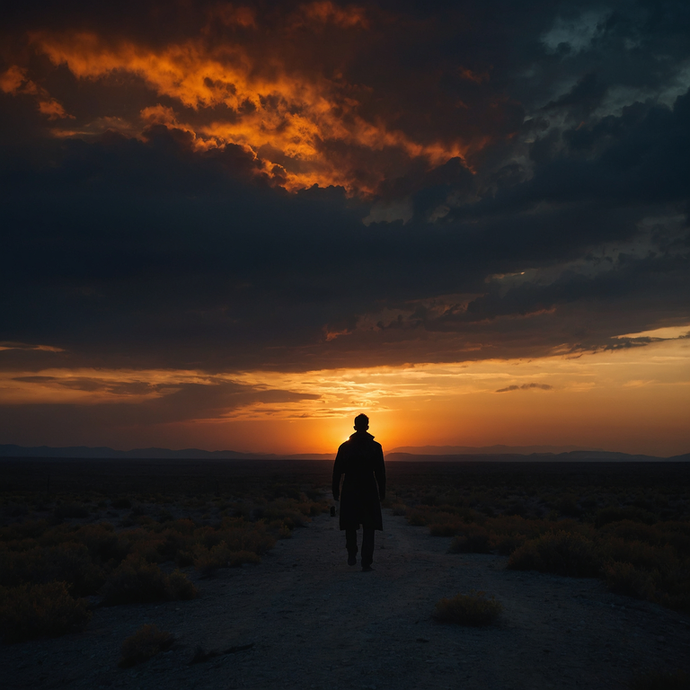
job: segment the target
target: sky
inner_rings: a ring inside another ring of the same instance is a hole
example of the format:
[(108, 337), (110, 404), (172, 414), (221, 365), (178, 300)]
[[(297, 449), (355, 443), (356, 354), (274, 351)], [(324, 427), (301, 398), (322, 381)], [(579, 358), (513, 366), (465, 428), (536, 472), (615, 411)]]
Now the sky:
[(352, 431), (352, 417), (364, 411), (384, 449), (418, 445), (563, 445), (666, 456), (690, 452), (690, 4), (680, 1), (511, 2), (507, 0), (241, 3), (143, 0), (106, 3), (28, 0), (6, 9), (0, 33), (0, 443), (221, 449), (279, 453), (331, 453)]

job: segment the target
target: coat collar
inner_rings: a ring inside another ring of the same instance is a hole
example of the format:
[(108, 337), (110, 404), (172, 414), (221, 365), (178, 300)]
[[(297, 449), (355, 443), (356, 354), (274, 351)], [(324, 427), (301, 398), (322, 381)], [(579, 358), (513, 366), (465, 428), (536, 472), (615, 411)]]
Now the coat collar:
[(366, 431), (356, 431), (348, 438), (351, 440), (373, 440), (375, 437)]

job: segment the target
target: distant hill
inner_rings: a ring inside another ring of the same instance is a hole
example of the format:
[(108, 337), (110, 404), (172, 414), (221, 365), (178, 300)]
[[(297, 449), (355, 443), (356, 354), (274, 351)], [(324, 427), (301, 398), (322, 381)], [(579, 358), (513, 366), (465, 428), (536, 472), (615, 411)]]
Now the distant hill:
[(47, 446), (31, 447), (25, 447), (13, 444), (0, 445), (0, 457), (27, 458), (117, 459), (196, 459), (211, 460), (287, 459), (304, 460), (334, 459), (334, 454), (303, 454), (287, 455), (244, 453), (230, 450), (210, 451), (195, 448), (176, 450), (161, 448), (152, 448), (136, 449), (125, 451), (116, 450), (108, 447), (88, 447), (84, 446), (64, 447), (51, 447)]
[[(423, 462), (427, 461), (444, 462), (462, 461), (567, 462), (598, 461), (608, 462), (623, 461), (659, 461), (690, 462), (690, 453), (666, 458), (603, 451), (599, 449), (587, 449), (563, 450), (569, 447), (539, 446), (517, 447), (497, 445), (486, 447), (442, 446), (403, 447), (394, 449), (386, 453), (386, 461)], [(74, 446), (70, 447), (26, 447), (13, 444), (0, 445), (0, 458), (122, 459), (237, 460), (333, 460), (336, 453), (322, 454), (294, 454), (290, 455), (245, 453), (230, 450), (210, 451), (193, 448), (178, 450), (159, 448), (148, 448), (123, 451), (105, 447)]]
[(427, 455), (407, 453), (393, 452), (386, 455), (386, 461), (429, 462), (490, 462), (494, 461), (507, 462), (633, 462), (690, 461), (690, 455), (675, 456), (670, 458), (601, 451), (574, 451), (561, 453), (534, 453), (530, 454), (512, 453), (496, 453), (492, 454), (478, 453), (450, 454), (431, 454)]
[(524, 446), (493, 445), (480, 447), (464, 446), (410, 446), (393, 448), (387, 453), (403, 453), (417, 455), (494, 455), (517, 454), (523, 455), (540, 454), (557, 454), (573, 452), (606, 452), (602, 449), (577, 446), (560, 446), (546, 445)]

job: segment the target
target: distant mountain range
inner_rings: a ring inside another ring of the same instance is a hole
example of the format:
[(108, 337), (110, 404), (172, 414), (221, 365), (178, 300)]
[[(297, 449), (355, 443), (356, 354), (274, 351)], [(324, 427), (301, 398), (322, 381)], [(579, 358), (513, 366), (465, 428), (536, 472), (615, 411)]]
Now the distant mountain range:
[(524, 446), (493, 445), (480, 447), (462, 446), (412, 446), (398, 447), (391, 449), (388, 453), (403, 453), (417, 455), (485, 455), (518, 454), (522, 455), (541, 454), (557, 454), (573, 452), (606, 452), (602, 449), (577, 446), (560, 446), (546, 445)]
[[(571, 446), (514, 446), (497, 445), (484, 447), (452, 446), (417, 446), (397, 447), (386, 453), (386, 459), (390, 461), (451, 461), (455, 460), (548, 461), (658, 461), (662, 460), (677, 461), (690, 461), (690, 453), (667, 458), (645, 455), (637, 455)], [(62, 458), (85, 459), (143, 459), (256, 460), (266, 459), (311, 460), (333, 460), (336, 454), (294, 454), (290, 455), (245, 453), (230, 450), (210, 451), (194, 448), (178, 450), (159, 448), (148, 448), (123, 451), (105, 447), (74, 446), (70, 447), (25, 447), (13, 444), (0, 445), (0, 457), (10, 458)]]
[(62, 447), (41, 446), (37, 447), (25, 447), (13, 444), (0, 445), (0, 457), (14, 457), (94, 459), (175, 459), (238, 460), (265, 459), (334, 459), (335, 454), (307, 454), (285, 455), (249, 453), (238, 452), (230, 450), (210, 451), (194, 448), (175, 450), (160, 448), (150, 448), (136, 449), (125, 451), (117, 450), (107, 447), (88, 447), (84, 446)]

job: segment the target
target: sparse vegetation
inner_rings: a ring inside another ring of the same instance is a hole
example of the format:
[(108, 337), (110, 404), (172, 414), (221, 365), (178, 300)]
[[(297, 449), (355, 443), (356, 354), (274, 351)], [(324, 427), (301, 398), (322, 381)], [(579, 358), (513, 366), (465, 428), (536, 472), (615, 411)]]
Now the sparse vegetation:
[(594, 542), (583, 535), (573, 532), (560, 530), (555, 532), (549, 532), (526, 542), (515, 550), (510, 557), (507, 567), (516, 570), (534, 570), (575, 577), (595, 577), (600, 574), (602, 559)]
[[(194, 466), (180, 464), (186, 474), (177, 477), (175, 463), (166, 464), (158, 488), (168, 491), (152, 493), (148, 475), (140, 479), (138, 463), (80, 463), (72, 469), (69, 461), (61, 462), (59, 474), (54, 461), (48, 465), (54, 493), (47, 495), (35, 462), (11, 465), (0, 501), (0, 626), (6, 639), (17, 640), (68, 632), (84, 624), (90, 615), (83, 597), (94, 596), (94, 604), (112, 605), (190, 599), (197, 595), (194, 575), (209, 576), (221, 568), (257, 563), (279, 538), (286, 538), (328, 507), (321, 499), (325, 477), (319, 476), (318, 482), (260, 473), (257, 477), (250, 466), (216, 465), (217, 470), (231, 473), (225, 488), (207, 476), (193, 477)], [(25, 625), (15, 624), (21, 612), (27, 612)]]
[(61, 582), (52, 582), (45, 584), (23, 584), (16, 587), (0, 587), (0, 631), (5, 642), (13, 643), (44, 636), (57, 636), (83, 628), (91, 617), (85, 601), (71, 597), (65, 584)]
[(687, 471), (679, 464), (662, 468), (657, 464), (612, 464), (568, 465), (479, 463), (434, 464), (432, 472), (420, 473), (418, 467), (392, 466), (400, 473), (389, 482), (396, 487), (387, 500), (400, 513), (403, 504), (409, 525), (426, 526), (433, 536), (452, 537), (449, 553), (496, 553), (509, 556), (508, 567), (578, 577), (598, 577), (604, 579), (612, 591), (649, 600), (690, 614), (690, 482)]
[(487, 597), (485, 592), (473, 592), (469, 594), (458, 594), (451, 598), (444, 598), (437, 602), (432, 616), (436, 621), (444, 623), (451, 623), (470, 626), (485, 626), (494, 623), (504, 608), (493, 596)]
[(174, 637), (168, 632), (159, 630), (155, 625), (146, 624), (135, 633), (124, 640), (121, 650), (121, 657), (119, 663), (119, 667), (130, 667), (139, 663), (145, 662), (157, 654), (170, 648), (174, 642)]

